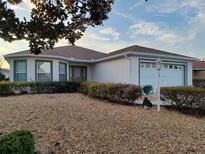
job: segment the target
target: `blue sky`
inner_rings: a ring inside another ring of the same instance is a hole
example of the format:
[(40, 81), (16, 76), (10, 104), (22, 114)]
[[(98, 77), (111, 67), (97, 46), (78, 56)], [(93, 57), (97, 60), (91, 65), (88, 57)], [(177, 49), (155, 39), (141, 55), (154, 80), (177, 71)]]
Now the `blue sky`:
[[(76, 42), (77, 45), (93, 49), (104, 52), (108, 52), (134, 44), (164, 50), (171, 52), (182, 54), (199, 58), (205, 58), (205, 0), (149, 0), (147, 3), (143, 0), (116, 0), (112, 10), (112, 12), (108, 15), (110, 16), (109, 20), (104, 22), (104, 26), (101, 26), (93, 28), (89, 28), (81, 39)], [(28, 42), (24, 41), (17, 41), (10, 43), (5, 42), (0, 39), (0, 56), (9, 53), (16, 52), (21, 50), (28, 49)], [(19, 17), (26, 16), (28, 19), (32, 5), (29, 0), (24, 0), (24, 2), (17, 6), (10, 6), (15, 9)], [(61, 40), (56, 46), (67, 45), (67, 41)]]

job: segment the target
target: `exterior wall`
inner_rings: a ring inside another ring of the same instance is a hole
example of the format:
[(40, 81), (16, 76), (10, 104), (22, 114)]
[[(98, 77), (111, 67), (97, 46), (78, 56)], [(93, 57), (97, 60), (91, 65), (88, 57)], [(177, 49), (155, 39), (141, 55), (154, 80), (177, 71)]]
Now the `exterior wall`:
[(130, 57), (130, 82), (128, 83), (133, 84), (139, 85), (139, 58), (137, 57)]
[(129, 70), (129, 66), (130, 60), (127, 58), (123, 58), (119, 59), (116, 59), (111, 61), (107, 61), (95, 64), (92, 68), (93, 72), (92, 73), (92, 78), (94, 81), (103, 82), (123, 83), (129, 83), (130, 81)]
[(192, 62), (188, 62), (187, 65), (187, 84), (188, 86), (192, 86), (193, 84), (192, 73), (193, 71), (192, 66)]
[[(28, 58), (27, 61), (27, 81), (35, 81), (35, 59), (31, 58)], [(13, 73), (13, 70), (12, 71)]]
[(13, 59), (11, 59), (7, 61), (10, 66), (10, 72), (9, 77), (10, 81), (13, 81), (13, 76), (14, 78), (13, 71), (14, 67), (13, 69), (13, 62), (14, 64)]
[[(67, 62), (62, 60), (56, 59), (34, 58), (23, 58), (7, 59), (10, 65), (10, 80), (13, 81), (13, 68), (14, 60), (27, 60), (27, 81), (35, 81), (35, 60), (47, 60), (52, 61), (53, 67), (53, 81), (59, 81), (59, 62), (66, 62), (68, 67), (67, 70), (67, 76), (69, 81), (69, 65), (72, 65), (87, 66), (87, 80), (90, 81), (106, 82), (121, 83), (127, 83), (139, 85), (139, 59), (145, 57), (137, 57), (133, 56), (131, 57), (123, 57), (119, 59), (115, 59), (94, 64), (72, 63)], [(186, 74), (186, 85), (192, 85), (192, 62), (177, 61), (179, 62), (183, 62), (187, 64), (186, 71), (185, 76)]]
[(205, 70), (195, 70), (197, 71), (193, 71), (193, 79), (201, 79), (205, 80)]
[(53, 68), (52, 72), (53, 70), (53, 81), (59, 81), (59, 62), (61, 61), (57, 60), (53, 60), (52, 62)]

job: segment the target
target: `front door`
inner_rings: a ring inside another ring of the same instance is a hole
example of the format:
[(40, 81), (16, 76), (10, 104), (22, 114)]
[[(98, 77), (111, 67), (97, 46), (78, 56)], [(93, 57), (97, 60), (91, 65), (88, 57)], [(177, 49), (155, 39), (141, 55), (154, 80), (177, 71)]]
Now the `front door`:
[(87, 81), (87, 67), (85, 66), (69, 66), (69, 71), (70, 81), (74, 81), (79, 82)]

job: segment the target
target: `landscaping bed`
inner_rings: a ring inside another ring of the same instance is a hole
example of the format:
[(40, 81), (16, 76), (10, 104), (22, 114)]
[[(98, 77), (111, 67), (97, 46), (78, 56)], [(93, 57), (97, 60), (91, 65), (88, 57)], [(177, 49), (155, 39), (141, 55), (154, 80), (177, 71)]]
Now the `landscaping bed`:
[(65, 153), (149, 153), (203, 153), (205, 150), (205, 118), (198, 118), (182, 114), (175, 111), (169, 111), (162, 107), (161, 113), (156, 112), (156, 108), (149, 110), (145, 110), (139, 106), (129, 106), (111, 103), (109, 102), (91, 98), (81, 94), (75, 94), (45, 94), (25, 95), (4, 97), (0, 97), (0, 133), (8, 133), (17, 130), (30, 130), (34, 136), (37, 148), (43, 153), (47, 153), (51, 152), (60, 154)]

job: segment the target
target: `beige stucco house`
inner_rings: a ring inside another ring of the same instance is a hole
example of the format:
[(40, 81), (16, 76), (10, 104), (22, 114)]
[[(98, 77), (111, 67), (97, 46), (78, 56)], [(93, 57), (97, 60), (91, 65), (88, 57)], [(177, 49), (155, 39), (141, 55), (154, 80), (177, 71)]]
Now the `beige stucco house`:
[(10, 54), (4, 56), (10, 66), (10, 81), (64, 81), (68, 80), (73, 81), (93, 81), (104, 82), (125, 83), (134, 84), (142, 86), (147, 85), (157, 86), (157, 77), (156, 60), (159, 59), (162, 61), (162, 67), (160, 73), (160, 86), (177, 86), (192, 85), (192, 63), (197, 60), (195, 58), (163, 51), (135, 45), (115, 51), (106, 53), (104, 53), (76, 46), (70, 46), (58, 47), (51, 50), (44, 51), (39, 55), (30, 54), (30, 51), (23, 51)]

